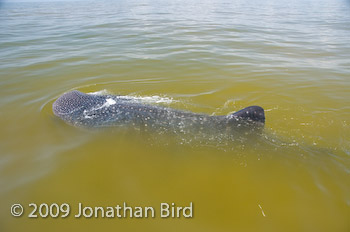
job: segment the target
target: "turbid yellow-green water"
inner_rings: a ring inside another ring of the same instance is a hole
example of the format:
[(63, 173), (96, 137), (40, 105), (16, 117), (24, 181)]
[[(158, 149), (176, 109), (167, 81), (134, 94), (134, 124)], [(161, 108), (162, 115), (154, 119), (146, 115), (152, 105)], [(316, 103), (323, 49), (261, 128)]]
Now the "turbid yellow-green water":
[[(164, 1), (112, 1), (15, 3), (8, 0), (0, 5), (0, 231), (255, 231), (323, 231), (350, 232), (350, 3), (346, 0), (236, 1)], [(148, 103), (215, 115), (225, 115), (249, 105), (260, 105), (266, 109), (266, 124), (262, 134), (224, 141), (218, 136), (197, 139), (195, 134), (180, 138), (176, 136), (113, 130), (92, 131), (79, 129), (68, 125), (53, 115), (51, 108), (53, 101), (62, 94), (74, 89), (89, 93), (99, 91), (135, 97)], [(153, 218), (75, 218), (79, 203), (89, 207), (121, 205), (125, 202), (130, 206), (153, 206), (157, 214)], [(70, 204), (70, 214), (64, 218), (41, 217), (37, 210), (38, 218), (28, 218), (33, 208), (30, 204)], [(193, 202), (193, 218), (160, 218), (160, 203), (174, 203), (178, 206), (188, 206)], [(11, 216), (12, 204), (21, 204), (25, 210), (21, 217)]]

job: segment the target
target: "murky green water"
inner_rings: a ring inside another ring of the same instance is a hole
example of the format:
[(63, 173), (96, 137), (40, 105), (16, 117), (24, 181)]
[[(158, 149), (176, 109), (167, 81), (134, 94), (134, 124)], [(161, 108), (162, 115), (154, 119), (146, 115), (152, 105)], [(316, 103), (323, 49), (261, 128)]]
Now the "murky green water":
[[(350, 231), (350, 2), (345, 0), (295, 1), (130, 1), (116, 1), (37, 3), (13, 3), (6, 1), (0, 7), (0, 231), (120, 230), (126, 231)], [(225, 140), (219, 136), (197, 139), (195, 134), (182, 137), (114, 130), (92, 131), (81, 130), (67, 125), (52, 114), (51, 105), (58, 96), (72, 89), (88, 92), (103, 91), (140, 98), (147, 102), (190, 111), (218, 115), (225, 115), (249, 105), (260, 105), (266, 109), (266, 124), (262, 135)], [(194, 218), (166, 219), (158, 217), (138, 219), (74, 218), (79, 203), (92, 206), (114, 206), (125, 202), (132, 206), (152, 206), (158, 211), (160, 203), (165, 202), (186, 206), (193, 202)], [(31, 203), (68, 203), (73, 210), (68, 218), (28, 218)], [(19, 202), (25, 207), (24, 215), (18, 219), (10, 215), (10, 206)]]

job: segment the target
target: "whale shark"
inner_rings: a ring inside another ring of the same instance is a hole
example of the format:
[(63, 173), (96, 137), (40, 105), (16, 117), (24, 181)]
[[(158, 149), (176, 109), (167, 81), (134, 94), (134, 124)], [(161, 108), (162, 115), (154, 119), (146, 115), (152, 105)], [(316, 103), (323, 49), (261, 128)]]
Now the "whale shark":
[(213, 130), (223, 132), (229, 132), (239, 129), (260, 128), (264, 126), (265, 120), (264, 108), (257, 106), (250, 106), (231, 114), (226, 115), (214, 116), (186, 111), (157, 105), (147, 104), (140, 101), (136, 101), (124, 96), (105, 94), (100, 95), (83, 93), (77, 90), (73, 90), (62, 95), (52, 104), (52, 109), (54, 114), (67, 123), (76, 127), (89, 128), (122, 127), (131, 127), (142, 130), (152, 130), (164, 132), (186, 133), (191, 132), (205, 131), (209, 133)]

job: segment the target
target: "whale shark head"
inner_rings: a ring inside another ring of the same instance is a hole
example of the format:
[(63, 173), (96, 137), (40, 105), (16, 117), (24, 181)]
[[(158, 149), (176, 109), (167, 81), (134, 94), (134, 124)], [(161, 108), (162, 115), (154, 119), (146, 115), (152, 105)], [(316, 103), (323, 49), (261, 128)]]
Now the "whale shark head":
[(75, 124), (80, 121), (84, 120), (84, 113), (93, 109), (97, 106), (105, 104), (106, 100), (106, 96), (101, 95), (96, 95), (86, 94), (76, 90), (68, 92), (59, 97), (52, 105), (53, 113), (57, 116), (71, 124)]

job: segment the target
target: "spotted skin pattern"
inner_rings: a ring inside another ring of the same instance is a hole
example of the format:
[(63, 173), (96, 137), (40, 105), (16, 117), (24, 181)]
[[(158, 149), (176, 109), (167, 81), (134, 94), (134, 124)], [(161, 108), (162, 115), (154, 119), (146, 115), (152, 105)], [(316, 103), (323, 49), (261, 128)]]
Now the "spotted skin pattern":
[(86, 94), (75, 90), (66, 93), (61, 96), (53, 103), (52, 107), (54, 114), (69, 124), (79, 127), (88, 128), (96, 128), (125, 126), (143, 130), (153, 130), (165, 132), (166, 131), (178, 133), (183, 133), (203, 131), (209, 132), (213, 130), (220, 131), (230, 131), (239, 128), (250, 128), (252, 125), (260, 127), (264, 125), (265, 117), (263, 108), (256, 106), (251, 106), (230, 115), (218, 116), (211, 116), (204, 114), (200, 114), (159, 106), (147, 104), (124, 97), (113, 95), (100, 95)]

